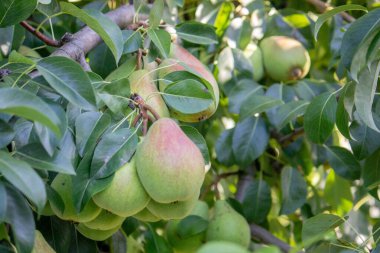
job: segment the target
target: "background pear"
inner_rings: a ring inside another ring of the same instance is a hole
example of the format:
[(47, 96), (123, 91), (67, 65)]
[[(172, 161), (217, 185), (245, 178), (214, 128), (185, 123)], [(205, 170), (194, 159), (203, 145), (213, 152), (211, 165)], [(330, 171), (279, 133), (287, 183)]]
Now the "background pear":
[(129, 78), (131, 91), (132, 93), (136, 93), (140, 95), (148, 105), (149, 105), (162, 117), (169, 117), (170, 113), (163, 99), (159, 93), (157, 88), (148, 70), (137, 70), (131, 74)]
[(307, 50), (303, 46), (300, 42), (292, 38), (283, 36), (273, 36), (265, 38), (261, 41), (260, 46), (263, 56), (265, 69), (268, 75), (273, 79), (277, 81), (286, 81), (302, 79), (304, 77), (308, 74), (310, 67), (310, 57)]
[(146, 222), (156, 222), (162, 219), (154, 215), (146, 208), (144, 208), (144, 209), (133, 216), (135, 218), (141, 221)]
[(251, 62), (253, 69), (253, 77), (255, 81), (257, 81), (261, 80), (264, 76), (264, 65), (262, 53), (260, 47), (258, 47), (255, 43), (251, 42), (251, 43), (247, 45), (246, 49), (244, 50), (244, 54)]
[(148, 195), (141, 184), (136, 171), (136, 165), (135, 160), (133, 157), (130, 162), (127, 163), (117, 170), (113, 179), (109, 186), (104, 190), (100, 192), (93, 196), (93, 200), (98, 206), (115, 214), (119, 216), (125, 217), (132, 216), (146, 207), (150, 199)]
[(63, 213), (56, 207), (51, 203), (51, 207), (54, 213), (60, 218), (64, 220), (70, 220), (78, 222), (87, 222), (94, 219), (98, 216), (101, 211), (101, 209), (91, 200), (88, 202), (80, 213), (77, 213), (73, 203), (72, 190), (72, 181), (70, 175), (62, 174), (58, 174), (54, 179), (51, 186), (59, 195), (61, 197), (65, 207)]
[(249, 253), (249, 251), (237, 244), (231, 242), (223, 241), (214, 241), (212, 242), (208, 242), (199, 249), (196, 253)]
[(92, 229), (87, 227), (83, 224), (82, 223), (78, 225), (77, 224), (76, 228), (82, 235), (92, 240), (99, 241), (103, 241), (109, 238), (110, 237), (119, 230), (120, 226), (107, 230), (102, 230)]
[(169, 203), (177, 201), (185, 201), (193, 198), (198, 193), (204, 179), (205, 173), (205, 166), (203, 157), (197, 146), (185, 135), (176, 122), (168, 118), (161, 118), (152, 124), (143, 140), (139, 145), (135, 154), (136, 158), (137, 173), (143, 186), (151, 198), (155, 201), (161, 203)]
[(215, 203), (213, 216), (209, 224), (206, 237), (207, 241), (229, 241), (240, 245), (246, 248), (249, 246), (251, 235), (249, 226), (245, 218), (234, 210), (226, 201), (222, 200), (217, 200)]
[(114, 214), (106, 210), (102, 210), (101, 212), (95, 219), (88, 222), (82, 223), (87, 227), (92, 229), (103, 230), (109, 230), (121, 225), (125, 219), (125, 217), (122, 217)]

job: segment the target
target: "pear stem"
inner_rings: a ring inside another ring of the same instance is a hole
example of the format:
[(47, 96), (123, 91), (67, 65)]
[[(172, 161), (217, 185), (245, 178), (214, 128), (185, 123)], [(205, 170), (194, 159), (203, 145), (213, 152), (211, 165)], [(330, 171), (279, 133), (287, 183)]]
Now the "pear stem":
[(219, 191), (217, 188), (220, 181), (225, 178), (232, 176), (239, 175), (243, 173), (243, 171), (239, 170), (237, 171), (227, 172), (216, 175), (215, 179), (213, 181), (202, 193), (200, 197), (200, 199), (204, 199), (206, 196), (210, 191), (212, 189), (214, 190), (216, 198), (217, 199), (219, 200), (221, 196)]
[(155, 118), (157, 121), (160, 117), (159, 114), (149, 105), (145, 103), (146, 104), (141, 105), (143, 106), (143, 108), (152, 113), (152, 114)]

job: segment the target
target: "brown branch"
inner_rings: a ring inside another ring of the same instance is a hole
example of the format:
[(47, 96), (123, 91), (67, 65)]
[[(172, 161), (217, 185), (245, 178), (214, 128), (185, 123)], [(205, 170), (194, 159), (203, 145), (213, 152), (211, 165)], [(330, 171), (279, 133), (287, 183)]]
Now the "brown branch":
[[(327, 11), (333, 7), (331, 5), (320, 0), (306, 0), (309, 4), (313, 5), (320, 13), (323, 13)], [(350, 22), (350, 23), (355, 21), (356, 19), (347, 13), (345, 12), (340, 13), (340, 14), (345, 21)]]
[(142, 105), (144, 109), (150, 112), (155, 118), (157, 120), (160, 118), (159, 114), (149, 105), (148, 104), (144, 104)]
[(303, 136), (304, 132), (304, 128), (302, 127), (295, 129), (293, 132), (280, 138), (279, 141), (280, 144), (284, 146), (286, 146), (290, 144), (290, 143), (294, 141), (298, 138), (302, 136)]
[(20, 22), (21, 27), (22, 26), (28, 31), (34, 35), (39, 39), (45, 43), (46, 45), (54, 47), (58, 47), (62, 46), (62, 41), (58, 41), (51, 38), (38, 31), (33, 27), (25, 21)]

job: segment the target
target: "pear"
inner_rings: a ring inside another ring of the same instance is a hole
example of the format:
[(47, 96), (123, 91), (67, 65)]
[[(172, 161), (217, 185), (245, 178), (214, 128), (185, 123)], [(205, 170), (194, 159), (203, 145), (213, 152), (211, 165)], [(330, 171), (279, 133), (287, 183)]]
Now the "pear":
[[(181, 238), (177, 231), (177, 227), (181, 220), (170, 220), (166, 227), (166, 237), (169, 243), (173, 248), (176, 253), (188, 253), (195, 252), (205, 241), (205, 231), (186, 238)], [(205, 202), (198, 200), (194, 208), (190, 213), (190, 215), (196, 215), (208, 220), (208, 206)]]
[(199, 195), (199, 191), (198, 193), (188, 200), (182, 201), (177, 201), (169, 203), (159, 203), (152, 200), (148, 203), (147, 209), (154, 215), (164, 220), (177, 219), (181, 219), (185, 217), (190, 214), (191, 211), (194, 207), (197, 202)]
[(151, 77), (151, 75), (148, 70), (137, 70), (131, 74), (129, 78), (131, 93), (135, 93), (139, 95), (144, 99), (145, 103), (152, 107), (159, 115), (161, 117), (169, 117), (169, 111), (163, 99), (159, 93), (157, 88)]
[(240, 245), (246, 248), (249, 246), (251, 237), (250, 232), (250, 228), (245, 218), (238, 213), (224, 200), (218, 200), (215, 204), (214, 209), (214, 213), (212, 218), (209, 223), (206, 237), (207, 241), (227, 241), (235, 243)]
[(83, 223), (85, 226), (91, 229), (103, 230), (107, 230), (112, 229), (121, 225), (125, 219), (125, 217), (118, 216), (106, 210), (102, 210), (100, 214), (93, 220), (88, 222)]
[(117, 170), (113, 179), (109, 186), (104, 190), (94, 195), (93, 198), (94, 202), (100, 207), (122, 217), (126, 217), (131, 216), (137, 213), (146, 207), (150, 199), (148, 195), (141, 184), (136, 171), (136, 165), (135, 160), (133, 157), (131, 161), (125, 164), (119, 169)]
[[(158, 75), (160, 80), (159, 85), (159, 91), (164, 92), (168, 84), (163, 81), (165, 76), (170, 73), (177, 71), (182, 71), (188, 69), (190, 70), (209, 82), (212, 87), (212, 91), (215, 98), (215, 101), (208, 108), (201, 112), (192, 114), (188, 114), (174, 110), (175, 109), (171, 108), (171, 115), (175, 118), (181, 121), (188, 122), (198, 122), (206, 119), (212, 116), (215, 112), (219, 103), (219, 88), (217, 83), (214, 77), (210, 71), (195, 57), (185, 49), (177, 45), (172, 44), (170, 56), (171, 58), (165, 59), (160, 65)], [(184, 64), (186, 68), (183, 66)]]
[(155, 121), (149, 129), (147, 134), (137, 148), (135, 155), (138, 176), (143, 186), (149, 195), (155, 202), (164, 203), (170, 203), (178, 201), (185, 201), (193, 198), (199, 191), (205, 176), (205, 167), (204, 160), (200, 151), (196, 145), (189, 139), (173, 119), (167, 118), (161, 118)]
[(70, 175), (62, 174), (58, 174), (54, 179), (51, 186), (59, 195), (61, 197), (64, 204), (64, 209), (63, 213), (55, 206), (51, 202), (51, 207), (54, 213), (60, 218), (64, 220), (71, 220), (77, 222), (86, 222), (94, 219), (98, 216), (101, 211), (101, 209), (91, 200), (88, 202), (80, 213), (77, 213), (74, 206), (72, 194), (73, 194), (72, 189), (72, 181)]
[(274, 36), (263, 39), (261, 42), (260, 46), (263, 56), (265, 69), (268, 75), (273, 79), (277, 81), (284, 81), (296, 80), (301, 79), (307, 75), (310, 69), (310, 57), (307, 50), (303, 46), (300, 42), (292, 38), (287, 37), (283, 36)]
[(154, 215), (146, 208), (141, 211), (133, 216), (135, 218), (141, 221), (146, 222), (156, 222), (162, 219)]
[(82, 223), (78, 225), (77, 224), (76, 228), (82, 235), (92, 240), (97, 241), (103, 241), (109, 238), (110, 237), (119, 230), (120, 226), (107, 230), (102, 230), (92, 229), (87, 227)]
[(255, 43), (251, 42), (251, 43), (247, 45), (246, 49), (244, 50), (244, 54), (251, 62), (253, 69), (253, 77), (255, 81), (258, 81), (262, 79), (264, 75), (264, 65), (263, 58), (261, 50)]
[(237, 244), (231, 242), (223, 241), (214, 241), (212, 242), (208, 242), (199, 249), (196, 253), (249, 253), (249, 251)]
[(32, 253), (56, 253), (46, 241), (40, 231), (36, 230), (35, 232), (35, 236), (34, 245)]

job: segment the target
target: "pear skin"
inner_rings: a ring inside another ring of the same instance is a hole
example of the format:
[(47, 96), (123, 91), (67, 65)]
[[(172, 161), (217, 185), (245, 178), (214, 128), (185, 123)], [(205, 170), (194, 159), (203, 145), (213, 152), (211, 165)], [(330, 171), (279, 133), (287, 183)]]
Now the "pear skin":
[(100, 207), (122, 217), (126, 217), (131, 216), (137, 213), (146, 207), (150, 199), (148, 195), (141, 184), (138, 176), (136, 170), (136, 165), (135, 160), (133, 157), (131, 161), (122, 166), (119, 170), (117, 170), (113, 179), (109, 186), (104, 190), (94, 195), (93, 198), (94, 202)]
[(268, 37), (262, 40), (260, 44), (260, 47), (262, 51), (265, 69), (268, 75), (273, 79), (277, 81), (284, 81), (296, 80), (301, 79), (307, 75), (310, 69), (310, 57), (307, 50), (303, 46), (300, 42), (292, 38), (283, 36), (271, 36), (273, 37)]
[(77, 213), (73, 203), (72, 190), (72, 181), (70, 175), (62, 174), (58, 174), (54, 179), (51, 186), (61, 197), (65, 207), (63, 213), (59, 212), (61, 211), (51, 203), (51, 207), (54, 213), (60, 218), (64, 220), (71, 220), (77, 222), (87, 222), (94, 219), (98, 216), (101, 211), (101, 209), (91, 200), (88, 202), (80, 213)]
[(211, 242), (208, 242), (199, 249), (196, 253), (250, 253), (250, 252), (241, 246), (237, 244), (231, 242), (225, 241), (215, 241)]
[(35, 238), (34, 245), (32, 253), (56, 253), (53, 249), (47, 242), (43, 236), (40, 231), (36, 230), (35, 233)]
[(167, 118), (161, 118), (155, 121), (149, 129), (147, 134), (139, 145), (135, 153), (137, 170), (138, 175), (142, 184), (149, 195), (155, 202), (164, 203), (170, 203), (178, 201), (183, 201), (191, 199), (198, 193), (205, 177), (205, 166), (203, 157), (198, 147), (187, 137), (174, 120)]
[(169, 111), (155, 84), (150, 75), (148, 70), (138, 70), (133, 72), (129, 78), (131, 90), (132, 93), (136, 93), (144, 99), (145, 103), (152, 107), (159, 115), (161, 117), (169, 117), (170, 115)]
[(261, 49), (254, 42), (250, 42), (244, 51), (244, 55), (250, 60), (253, 68), (253, 77), (255, 81), (257, 81), (261, 80), (264, 76), (264, 64)]
[(112, 229), (106, 230), (101, 230), (91, 229), (87, 227), (83, 224), (82, 223), (78, 225), (77, 224), (76, 228), (82, 235), (92, 240), (97, 241), (103, 241), (109, 238), (110, 237), (119, 230), (120, 226), (118, 226)]
[(162, 219), (154, 215), (146, 208), (141, 211), (133, 216), (135, 218), (141, 221), (146, 222), (156, 222)]
[(219, 200), (215, 202), (213, 218), (209, 221), (209, 224), (206, 237), (207, 241), (227, 241), (235, 243), (240, 245), (246, 248), (249, 246), (251, 237), (250, 230), (249, 226), (245, 218), (234, 210), (225, 200)]
[(108, 230), (112, 229), (121, 225), (125, 219), (125, 217), (118, 216), (106, 210), (102, 210), (100, 214), (93, 220), (88, 222), (83, 223), (85, 226), (91, 229), (104, 230)]

